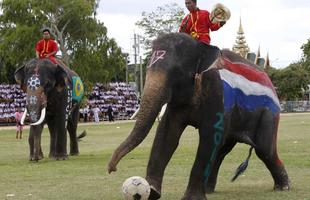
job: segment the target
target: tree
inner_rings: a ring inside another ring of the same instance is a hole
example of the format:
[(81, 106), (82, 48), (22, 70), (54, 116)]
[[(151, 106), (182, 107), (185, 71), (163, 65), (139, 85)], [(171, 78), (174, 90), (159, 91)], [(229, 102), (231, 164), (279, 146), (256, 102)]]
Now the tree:
[[(52, 34), (59, 44), (63, 62), (69, 66), (73, 66), (74, 70), (78, 71), (83, 79), (90, 82), (98, 81), (103, 82), (108, 81), (115, 76), (115, 74), (120, 72), (125, 65), (125, 60), (121, 55), (121, 51), (115, 42), (107, 37), (107, 30), (103, 23), (98, 22), (95, 18), (95, 10), (98, 6), (99, 0), (77, 0), (73, 1), (63, 0), (26, 0), (22, 1), (10, 0), (3, 0), (0, 4), (0, 8), (3, 12), (0, 16), (0, 36), (1, 40), (0, 47), (0, 57), (4, 60), (2, 69), (13, 68), (13, 72), (17, 67), (22, 65), (26, 61), (35, 56), (34, 48), (36, 43), (40, 38), (42, 28), (50, 27)], [(0, 73), (9, 76), (13, 76), (5, 70)], [(98, 73), (97, 68), (101, 71), (106, 71), (109, 73)], [(82, 73), (85, 71), (89, 73)]]
[[(308, 38), (307, 43), (303, 44), (301, 48), (303, 51), (303, 55), (302, 60), (303, 64), (309, 71), (310, 73), (310, 38), (309, 40)], [(309, 82), (310, 84), (310, 81)]]
[(175, 3), (170, 3), (172, 4), (166, 4), (162, 6), (158, 6), (156, 10), (149, 13), (145, 12), (142, 13), (142, 18), (140, 21), (136, 22), (136, 25), (142, 29), (143, 29), (144, 33), (143, 42), (144, 45), (146, 50), (150, 50), (152, 40), (163, 34), (175, 32), (177, 32), (180, 24), (184, 15), (185, 14), (183, 10), (179, 5)]
[(303, 51), (303, 60), (310, 60), (310, 38), (309, 40), (308, 38), (307, 43), (303, 44), (301, 48)]
[[(136, 25), (141, 28), (144, 32), (143, 36), (141, 37), (142, 43), (146, 52), (146, 57), (143, 61), (143, 80), (145, 80), (146, 65), (150, 57), (151, 51), (151, 44), (154, 39), (163, 34), (171, 33), (173, 32), (177, 32), (180, 24), (184, 15), (184, 11), (179, 5), (175, 3), (167, 4), (157, 7), (156, 11), (148, 12), (142, 12), (142, 19), (136, 22)], [(136, 80), (140, 80), (140, 77), (135, 73)], [(137, 83), (138, 87), (141, 85)]]
[(301, 62), (297, 62), (299, 63), (294, 63), (283, 69), (277, 69), (269, 70), (268, 73), (275, 87), (277, 88), (277, 92), (280, 100), (298, 100), (303, 99), (304, 95), (304, 91), (308, 90), (308, 86), (310, 78), (310, 74), (308, 70), (303, 66)]

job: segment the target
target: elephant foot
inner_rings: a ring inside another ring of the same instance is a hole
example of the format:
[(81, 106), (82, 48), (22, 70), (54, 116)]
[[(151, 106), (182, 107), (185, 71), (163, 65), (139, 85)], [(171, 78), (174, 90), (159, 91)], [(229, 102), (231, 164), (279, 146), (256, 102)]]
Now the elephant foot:
[(56, 160), (67, 160), (68, 159), (68, 155), (58, 155), (57, 157), (56, 155)]
[(199, 194), (195, 195), (186, 195), (180, 200), (207, 200), (207, 197), (204, 195)]
[(157, 191), (156, 190), (153, 186), (149, 186), (151, 187), (151, 190), (150, 195), (148, 199), (151, 200), (156, 200), (160, 198), (161, 196), (161, 194)]
[(79, 154), (79, 152), (70, 152), (70, 156), (78, 156)]
[(286, 185), (275, 185), (274, 187), (274, 191), (286, 191), (290, 190), (290, 185), (288, 184), (284, 184)]
[(202, 187), (200, 187), (197, 185), (193, 186), (188, 188), (187, 189), (182, 199), (180, 200), (207, 200), (207, 197), (204, 191), (203, 185)]
[(33, 156), (35, 155), (30, 155), (29, 160), (30, 161), (37, 161), (38, 163), (38, 161), (43, 159), (45, 157), (43, 155)]
[(274, 186), (274, 191), (286, 191), (290, 190), (290, 180), (287, 175), (285, 171), (281, 177), (282, 178), (276, 179)]
[(67, 160), (68, 159), (68, 155), (50, 155), (49, 158), (53, 160)]

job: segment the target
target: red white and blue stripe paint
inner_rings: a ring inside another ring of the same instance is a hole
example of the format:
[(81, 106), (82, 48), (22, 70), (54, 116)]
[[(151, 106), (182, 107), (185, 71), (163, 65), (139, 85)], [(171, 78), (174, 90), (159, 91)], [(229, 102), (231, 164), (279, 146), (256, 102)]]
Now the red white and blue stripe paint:
[(234, 106), (237, 106), (248, 111), (253, 111), (259, 108), (266, 108), (270, 110), (273, 114), (279, 114), (280, 110), (280, 106), (278, 98), (272, 83), (267, 74), (243, 63), (236, 62), (232, 62), (224, 58), (222, 58), (224, 62), (224, 68), (219, 70), (220, 76), (223, 82), (224, 96), (224, 104), (225, 112), (229, 112)]

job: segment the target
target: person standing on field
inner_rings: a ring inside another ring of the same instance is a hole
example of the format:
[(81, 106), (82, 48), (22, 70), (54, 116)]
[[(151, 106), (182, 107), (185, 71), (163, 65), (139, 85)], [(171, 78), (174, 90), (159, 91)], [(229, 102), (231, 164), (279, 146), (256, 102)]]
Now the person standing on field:
[(23, 124), (22, 126), (21, 121), (21, 120), (23, 113), (22, 113), (20, 108), (17, 108), (15, 115), (16, 125), (16, 139), (22, 139)]

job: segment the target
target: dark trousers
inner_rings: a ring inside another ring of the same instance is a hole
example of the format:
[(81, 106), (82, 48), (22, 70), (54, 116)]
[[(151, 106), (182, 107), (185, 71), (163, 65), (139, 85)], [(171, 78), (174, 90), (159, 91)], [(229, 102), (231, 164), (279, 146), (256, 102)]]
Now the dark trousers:
[(199, 54), (198, 63), (196, 68), (196, 72), (199, 73), (209, 68), (215, 60), (216, 60), (220, 53), (220, 49), (218, 47), (199, 42), (197, 47)]

